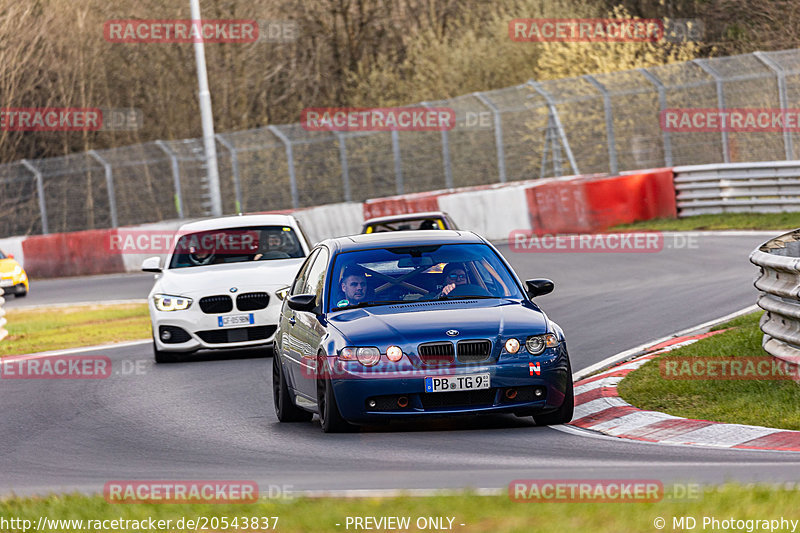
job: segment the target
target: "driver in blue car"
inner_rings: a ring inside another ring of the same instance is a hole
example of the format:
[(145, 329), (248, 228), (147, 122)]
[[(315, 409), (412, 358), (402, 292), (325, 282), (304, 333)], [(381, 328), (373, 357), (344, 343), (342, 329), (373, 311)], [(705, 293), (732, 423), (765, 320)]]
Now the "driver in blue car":
[(468, 283), (466, 270), (462, 264), (458, 263), (449, 263), (443, 270), (445, 285), (441, 291), (440, 297), (446, 296), (458, 286), (467, 284)]
[(355, 305), (365, 301), (367, 297), (368, 285), (366, 274), (363, 270), (357, 267), (350, 266), (345, 269), (340, 285), (341, 290), (344, 294), (344, 298), (337, 303), (337, 307), (343, 307), (351, 305)]

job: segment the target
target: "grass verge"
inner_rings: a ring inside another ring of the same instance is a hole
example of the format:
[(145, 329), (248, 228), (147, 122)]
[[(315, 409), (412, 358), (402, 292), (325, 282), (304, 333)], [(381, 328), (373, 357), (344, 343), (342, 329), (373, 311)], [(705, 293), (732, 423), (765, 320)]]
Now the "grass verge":
[(662, 376), (660, 361), (688, 357), (708, 358), (713, 357), (768, 357), (761, 347), (762, 333), (757, 324), (762, 311), (737, 318), (713, 329), (732, 329), (667, 353), (649, 362), (629, 374), (618, 384), (618, 392), (625, 401), (642, 409), (658, 411), (681, 417), (796, 430), (800, 430), (800, 385), (790, 380), (724, 380), (707, 378), (690, 380), (666, 379)]
[(44, 351), (147, 338), (151, 336), (148, 309), (146, 304), (123, 304), (111, 306), (84, 306), (26, 309), (6, 309), (8, 337), (0, 343), (0, 356), (16, 355)]
[[(194, 531), (196, 528), (174, 527), (179, 518), (208, 520), (207, 531), (267, 530), (242, 526), (243, 517), (269, 517), (270, 530), (275, 516), (279, 518), (275, 530), (283, 532), (338, 532), (355, 529), (352, 523), (347, 529), (347, 517), (409, 517), (411, 525), (406, 531), (419, 531), (416, 522), (421, 517), (438, 517), (453, 518), (452, 530), (467, 532), (549, 532), (555, 530), (562, 532), (656, 532), (654, 524), (659, 517), (664, 519), (668, 530), (673, 531), (673, 517), (693, 516), (700, 528), (704, 516), (715, 516), (719, 519), (766, 520), (796, 518), (797, 491), (757, 486), (749, 488), (731, 484), (720, 487), (700, 490), (697, 498), (647, 503), (514, 503), (507, 495), (497, 496), (458, 495), (454, 496), (347, 499), (326, 498), (316, 499), (266, 499), (254, 504), (235, 505), (133, 504), (129, 505), (109, 504), (103, 498), (73, 495), (38, 498), (13, 498), (0, 502), (0, 517), (28, 520), (35, 526), (40, 517), (59, 520), (97, 520), (112, 519), (135, 520), (172, 520), (170, 531)], [(239, 517), (238, 528), (211, 527), (213, 517), (226, 517), (230, 524), (234, 517)], [(67, 532), (80, 530), (73, 524), (48, 529)], [(131, 528), (112, 527), (110, 531), (131, 531)]]
[(693, 216), (677, 219), (656, 219), (615, 226), (612, 230), (619, 231), (626, 230), (690, 231), (713, 230), (777, 230), (800, 227), (800, 211), (791, 213), (731, 213)]

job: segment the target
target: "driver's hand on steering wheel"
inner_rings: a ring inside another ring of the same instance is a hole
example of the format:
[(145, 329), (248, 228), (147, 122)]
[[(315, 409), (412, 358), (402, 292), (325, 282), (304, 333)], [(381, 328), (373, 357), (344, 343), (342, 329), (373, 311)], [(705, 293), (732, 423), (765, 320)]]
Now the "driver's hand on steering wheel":
[(440, 294), (440, 297), (446, 296), (457, 287), (455, 283), (450, 283), (443, 287), (443, 288)]

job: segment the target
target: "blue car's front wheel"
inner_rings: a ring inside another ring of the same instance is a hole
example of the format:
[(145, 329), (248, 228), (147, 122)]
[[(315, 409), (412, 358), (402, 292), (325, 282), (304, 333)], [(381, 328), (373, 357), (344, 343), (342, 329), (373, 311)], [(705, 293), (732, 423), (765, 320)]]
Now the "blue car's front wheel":
[(317, 381), (317, 402), (320, 421), (323, 432), (328, 433), (338, 433), (351, 431), (355, 428), (344, 419), (341, 414), (338, 407), (326, 363), (324, 355), (320, 354), (317, 360), (317, 368), (318, 372)]
[(574, 408), (574, 389), (571, 368), (568, 358), (567, 360), (567, 366), (566, 387), (564, 401), (556, 411), (542, 415), (537, 415), (533, 416), (535, 424), (540, 426), (566, 424), (572, 420)]

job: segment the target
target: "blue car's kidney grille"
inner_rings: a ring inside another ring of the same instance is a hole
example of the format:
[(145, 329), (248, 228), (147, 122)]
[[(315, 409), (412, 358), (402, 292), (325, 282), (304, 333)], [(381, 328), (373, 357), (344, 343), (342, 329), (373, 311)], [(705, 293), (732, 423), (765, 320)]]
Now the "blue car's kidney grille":
[(472, 363), (486, 361), (491, 354), (492, 343), (487, 340), (464, 340), (457, 343), (457, 347), (458, 361), (464, 363)]
[(418, 354), (423, 364), (430, 366), (448, 365), (454, 363), (455, 351), (452, 342), (435, 342), (431, 343), (422, 344), (418, 346)]

